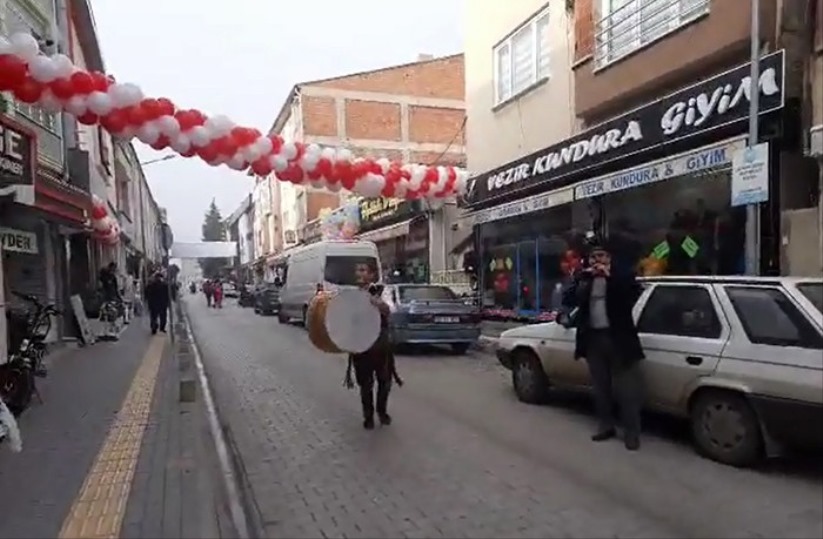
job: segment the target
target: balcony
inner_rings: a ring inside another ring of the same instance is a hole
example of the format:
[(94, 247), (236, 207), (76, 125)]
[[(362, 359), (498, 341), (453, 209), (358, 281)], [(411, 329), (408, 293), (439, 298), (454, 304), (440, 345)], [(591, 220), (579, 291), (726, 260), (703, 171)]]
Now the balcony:
[(15, 113), (15, 120), (36, 132), (37, 138), (38, 159), (40, 163), (56, 170), (64, 170), (64, 148), (61, 133), (62, 128), (60, 116), (44, 112), (38, 108), (27, 105), (16, 101), (14, 105)]
[[(629, 0), (613, 10), (607, 8), (618, 3), (612, 0), (575, 0), (576, 61), (574, 66), (576, 114), (591, 123), (619, 113), (681, 87), (698, 81), (705, 76), (746, 60), (748, 53), (751, 14), (749, 2), (718, 0)], [(763, 41), (773, 43), (776, 26), (775, 20), (777, 7), (773, 0), (761, 0), (761, 34)]]

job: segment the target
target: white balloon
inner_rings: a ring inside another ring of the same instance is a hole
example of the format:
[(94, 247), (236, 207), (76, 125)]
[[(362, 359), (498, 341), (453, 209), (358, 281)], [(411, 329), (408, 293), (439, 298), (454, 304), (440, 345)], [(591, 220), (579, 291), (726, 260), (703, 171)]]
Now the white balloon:
[(421, 165), (412, 165), (411, 176), (409, 183), (409, 187), (414, 190), (419, 189), (425, 177), (426, 171), (426, 167)]
[(448, 172), (447, 168), (442, 166), (437, 167), (438, 178), (437, 182), (435, 186), (429, 192), (433, 194), (442, 191), (448, 181)]
[(156, 123), (162, 133), (167, 136), (170, 140), (175, 138), (180, 134), (181, 130), (179, 123), (175, 117), (168, 115), (164, 115), (157, 119)]
[(273, 145), (271, 139), (265, 136), (260, 136), (254, 144), (258, 150), (261, 156), (267, 155), (271, 153), (273, 149)]
[(109, 89), (109, 94), (114, 104), (118, 108), (122, 108), (138, 104), (144, 97), (141, 89), (137, 86), (131, 83), (114, 83)]
[(384, 186), (384, 177), (369, 173), (362, 178), (358, 180), (355, 186), (355, 192), (367, 198), (374, 198), (379, 197)]
[(342, 162), (351, 162), (353, 159), (353, 155), (351, 151), (345, 148), (338, 148), (335, 153), (335, 161)]
[(213, 117), (209, 116), (204, 124), (213, 134), (215, 138), (219, 138), (228, 134), (236, 125), (231, 119), (224, 115), (217, 115)]
[(157, 126), (152, 123), (154, 122), (147, 122), (138, 129), (137, 134), (137, 138), (142, 142), (149, 145), (155, 143), (159, 138), (161, 133)]
[(88, 109), (86, 100), (85, 96), (79, 95), (75, 95), (66, 102), (65, 109), (67, 112), (76, 117), (81, 116), (86, 113)]
[(191, 147), (191, 140), (187, 135), (183, 134), (178, 134), (175, 138), (171, 139), (170, 147), (174, 150), (179, 153), (184, 153), (188, 151)]
[(264, 155), (259, 149), (255, 142), (242, 148), (240, 152), (246, 162), (252, 162)]
[(275, 172), (281, 172), (285, 170), (288, 166), (288, 162), (286, 158), (279, 154), (270, 156), (269, 161), (270, 165), (271, 165)]
[(238, 171), (246, 169), (246, 163), (242, 156), (236, 153), (227, 163), (228, 166), (234, 170), (238, 170)]
[(329, 160), (333, 162), (335, 158), (336, 154), (336, 150), (334, 148), (328, 147), (324, 147), (321, 151), (321, 158)]
[(298, 152), (296, 145), (292, 142), (287, 142), (283, 144), (283, 145), (279, 153), (281, 156), (287, 160), (291, 160), (295, 158)]
[(0, 55), (13, 54), (13, 48), (10, 42), (4, 37), (0, 35)]
[(456, 170), (456, 180), (454, 186), (454, 191), (458, 194), (464, 194), (466, 191), (468, 180), (469, 175), (467, 171), (461, 170)]
[(190, 137), (192, 144), (196, 147), (204, 147), (210, 143), (212, 139), (210, 131), (204, 126), (195, 126), (187, 133)]
[(305, 149), (305, 155), (309, 155), (318, 160), (319, 160), (321, 156), (322, 148), (318, 145), (314, 143), (310, 143), (312, 144), (307, 145)]
[(319, 161), (319, 153), (312, 155), (307, 152), (300, 160), (300, 165), (306, 172), (312, 171), (316, 168)]
[(95, 91), (89, 94), (87, 101), (88, 109), (95, 114), (101, 116), (105, 116), (113, 110), (114, 105), (110, 96), (106, 93), (98, 91)]
[(58, 78), (67, 78), (71, 76), (75, 69), (75, 67), (71, 59), (63, 53), (52, 55), (51, 59), (55, 69)]
[(33, 79), (41, 83), (49, 83), (58, 78), (57, 71), (52, 59), (46, 56), (38, 56), (29, 61), (29, 72)]
[(384, 175), (388, 172), (391, 163), (389, 159), (388, 159), (384, 157), (383, 158), (377, 159), (376, 162), (381, 168), (381, 169)]
[(51, 113), (60, 113), (63, 109), (63, 102), (59, 99), (47, 88), (42, 95), (38, 102), (38, 106), (44, 110)]
[(38, 41), (30, 34), (21, 32), (11, 36), (10, 41), (12, 53), (19, 57), (27, 62), (30, 62), (40, 54), (40, 49)]

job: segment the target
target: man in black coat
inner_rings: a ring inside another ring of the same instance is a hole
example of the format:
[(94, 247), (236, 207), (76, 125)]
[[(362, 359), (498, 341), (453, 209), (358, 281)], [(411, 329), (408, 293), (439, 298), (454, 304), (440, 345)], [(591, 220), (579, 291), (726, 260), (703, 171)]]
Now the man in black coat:
[(149, 311), (151, 332), (153, 335), (157, 333), (158, 329), (162, 332), (166, 332), (166, 327), (168, 311), (170, 302), (168, 284), (161, 273), (157, 272), (146, 286), (144, 294)]
[(640, 444), (640, 415), (643, 403), (643, 388), (640, 361), (645, 358), (632, 315), (632, 310), (641, 290), (632, 273), (612, 273), (610, 251), (601, 241), (591, 247), (587, 267), (576, 275), (573, 283), (564, 295), (564, 305), (570, 309), (576, 309), (572, 320), (576, 328), (575, 359), (586, 359), (589, 369), (599, 424), (598, 430), (592, 437), (592, 441), (604, 441), (616, 436), (614, 405), (616, 401), (620, 409), (626, 449), (637, 450)]

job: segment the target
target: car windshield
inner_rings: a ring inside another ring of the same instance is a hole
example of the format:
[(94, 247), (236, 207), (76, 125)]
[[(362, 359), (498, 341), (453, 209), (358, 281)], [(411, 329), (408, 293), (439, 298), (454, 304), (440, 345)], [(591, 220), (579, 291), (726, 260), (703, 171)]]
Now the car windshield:
[(376, 257), (364, 256), (327, 256), (324, 277), (325, 281), (334, 285), (343, 286), (355, 286), (358, 284), (357, 279), (357, 270), (359, 265), (363, 265), (367, 266), (373, 276), (373, 280), (378, 280), (377, 261)]
[(798, 290), (814, 305), (819, 312), (823, 313), (823, 283), (803, 283), (797, 285)]
[(423, 301), (450, 301), (456, 299), (456, 295), (450, 288), (443, 286), (403, 286), (399, 288), (399, 297), (402, 302)]

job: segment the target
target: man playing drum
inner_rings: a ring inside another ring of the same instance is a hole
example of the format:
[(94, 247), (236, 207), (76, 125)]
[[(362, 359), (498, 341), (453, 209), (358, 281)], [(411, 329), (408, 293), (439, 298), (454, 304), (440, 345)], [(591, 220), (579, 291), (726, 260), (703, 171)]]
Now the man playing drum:
[(389, 335), (389, 307), (380, 297), (379, 289), (375, 287), (376, 269), (371, 263), (364, 261), (355, 264), (355, 278), (359, 287), (370, 292), (372, 304), (380, 310), (380, 334), (372, 346), (363, 353), (350, 354), (345, 383), (347, 387), (353, 387), (351, 376), (352, 366), (355, 373), (355, 379), (360, 391), (364, 428), (372, 430), (375, 426), (374, 414), (375, 410), (374, 392), (375, 380), (377, 385), (376, 410), (381, 425), (390, 425), (392, 420), (386, 409), (393, 376), (400, 386), (403, 382), (397, 377)]

